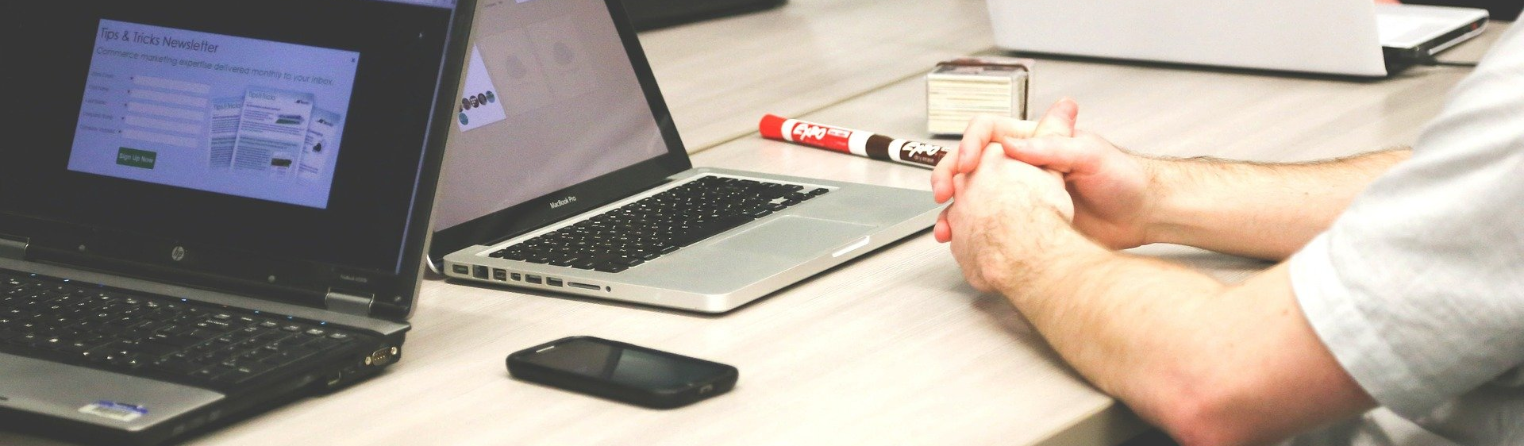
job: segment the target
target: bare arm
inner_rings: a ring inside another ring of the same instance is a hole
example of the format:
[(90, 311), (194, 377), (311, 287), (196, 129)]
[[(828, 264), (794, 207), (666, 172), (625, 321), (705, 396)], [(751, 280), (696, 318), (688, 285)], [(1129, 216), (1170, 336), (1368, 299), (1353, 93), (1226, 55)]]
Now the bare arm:
[(1145, 220), (1144, 242), (1182, 244), (1226, 253), (1273, 260), (1285, 259), (1330, 226), (1360, 192), (1394, 165), (1410, 157), (1411, 150), (1391, 150), (1326, 161), (1294, 164), (1264, 164), (1196, 158), (1171, 160), (1146, 158), (1133, 155), (1149, 174), (1152, 205)]
[(1066, 217), (1062, 181), (1029, 165), (1008, 160), (998, 153), (985, 156), (977, 173), (958, 177), (956, 201), (948, 215), (953, 237), (953, 251), (970, 282), (978, 288), (1003, 293), (1066, 360), (1102, 390), (1123, 400), (1144, 418), (1166, 429), (1183, 444), (1263, 444), (1355, 415), (1374, 406), (1373, 400), (1348, 376), (1316, 336), (1296, 303), (1284, 264), (1236, 286), (1226, 286), (1202, 274), (1160, 261), (1112, 252), (1073, 230)]
[[(1130, 154), (1097, 135), (1073, 130), (1078, 108), (1071, 100), (1060, 100), (1039, 123), (991, 117), (979, 117), (970, 126), (962, 144), (939, 164), (933, 174), (933, 189), (939, 203), (953, 198), (953, 177), (976, 171), (988, 147), (1001, 147), (1010, 158), (1062, 174), (1075, 209), (1073, 224), (1081, 232), (1106, 248), (1125, 249), (1152, 243), (1174, 243), (1262, 259), (1283, 260), (1325, 229), (1376, 178), (1411, 155), (1409, 150), (1386, 151), (1333, 160), (1293, 164), (1268, 164), (1207, 159), (1162, 159)], [(934, 232), (939, 241), (950, 241), (953, 233), (943, 218)]]

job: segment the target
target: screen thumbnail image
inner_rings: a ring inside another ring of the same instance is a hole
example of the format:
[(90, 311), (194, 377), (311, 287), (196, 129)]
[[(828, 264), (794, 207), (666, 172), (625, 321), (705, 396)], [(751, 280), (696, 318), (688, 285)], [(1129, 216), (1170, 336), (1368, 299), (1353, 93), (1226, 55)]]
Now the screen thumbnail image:
[(209, 135), (209, 167), (222, 171), (234, 170), (251, 173), (264, 173), (278, 177), (299, 176), (306, 179), (319, 179), (328, 164), (326, 157), (337, 151), (341, 116), (317, 107), (314, 94), (251, 87), (245, 96), (214, 100), (212, 129)]

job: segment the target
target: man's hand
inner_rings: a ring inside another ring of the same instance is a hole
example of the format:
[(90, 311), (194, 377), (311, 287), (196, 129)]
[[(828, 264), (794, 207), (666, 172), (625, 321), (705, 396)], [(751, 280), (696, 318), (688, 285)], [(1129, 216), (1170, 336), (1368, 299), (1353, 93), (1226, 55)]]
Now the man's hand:
[(1157, 205), (1158, 199), (1149, 160), (1126, 153), (1108, 141), (1092, 134), (1080, 132), (1073, 138), (1039, 138), (1024, 140), (1008, 140), (1004, 145), (1006, 155), (1015, 160), (1062, 174), (1068, 191), (1074, 198), (1074, 227), (1110, 250), (1136, 247), (1149, 242), (1148, 229), (1151, 213)]
[(1061, 177), (1052, 172), (1006, 158), (1002, 151), (990, 150), (984, 153), (978, 172), (955, 177), (956, 202), (944, 212), (944, 220), (951, 231), (952, 250), (968, 282), (981, 291), (991, 291), (1006, 283), (1008, 274), (1026, 266), (1021, 254), (1042, 247), (1034, 246), (1046, 233), (1057, 230), (1069, 231), (1068, 222), (1074, 214), (1073, 202), (1066, 192)]
[[(1074, 198), (1074, 224), (1079, 231), (1111, 249), (1131, 248), (1147, 243), (1148, 215), (1158, 200), (1151, 194), (1153, 186), (1148, 160), (1128, 154), (1102, 138), (1074, 130), (1078, 107), (1072, 100), (1062, 99), (1053, 105), (1040, 123), (987, 116), (978, 118), (971, 123), (961, 144), (936, 167), (933, 174), (933, 191), (938, 202), (945, 202), (955, 195), (956, 175), (973, 173), (978, 167), (987, 147), (992, 143), (1001, 143), (1006, 154), (1016, 160), (1061, 174)], [(954, 237), (945, 217), (940, 219), (934, 231), (937, 241), (948, 242)]]
[[(1078, 112), (1078, 105), (1067, 97), (1055, 103), (1047, 112), (1040, 122), (1026, 121), (990, 116), (979, 116), (971, 122), (960, 145), (953, 148), (933, 170), (932, 187), (937, 203), (944, 203), (953, 198), (956, 190), (954, 182), (958, 175), (971, 173), (976, 170), (987, 148), (994, 143), (999, 143), (1012, 138), (1021, 139), (1048, 136), (1068, 137), (1073, 135)], [(945, 243), (951, 240), (951, 227), (947, 224), (945, 211), (937, 222), (934, 234), (938, 240)]]
[[(981, 291), (1003, 294), (1063, 358), (1100, 389), (1119, 398), (1144, 419), (1165, 429), (1182, 444), (1269, 444), (1337, 420), (1347, 419), (1376, 406), (1373, 398), (1365, 393), (1323, 344), (1297, 304), (1285, 262), (1239, 285), (1228, 286), (1200, 273), (1166, 262), (1116, 253), (1079, 234), (1068, 222), (1073, 203), (1057, 173), (1008, 158), (1004, 150), (987, 150), (976, 173), (955, 176), (955, 201), (946, 214), (951, 227), (952, 251), (968, 282)], [(1049, 145), (1066, 144), (1066, 138), (1049, 137), (1006, 142), (1011, 147), (1037, 153)]]

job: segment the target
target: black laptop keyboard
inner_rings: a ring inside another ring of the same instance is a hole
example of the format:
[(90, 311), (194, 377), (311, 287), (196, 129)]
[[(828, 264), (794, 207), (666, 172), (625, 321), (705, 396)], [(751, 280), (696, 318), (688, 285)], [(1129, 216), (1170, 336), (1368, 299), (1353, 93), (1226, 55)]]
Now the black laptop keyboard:
[(612, 273), (623, 271), (726, 231), (826, 193), (829, 189), (716, 176), (706, 176), (680, 186), (601, 214), (585, 221), (527, 240), (491, 254), (492, 257)]
[(363, 334), (326, 325), (282, 316), (173, 298), (121, 291), (90, 284), (0, 270), (0, 352), (49, 360), (176, 382), (222, 388), (238, 386), (308, 361), (315, 361), (352, 348)]

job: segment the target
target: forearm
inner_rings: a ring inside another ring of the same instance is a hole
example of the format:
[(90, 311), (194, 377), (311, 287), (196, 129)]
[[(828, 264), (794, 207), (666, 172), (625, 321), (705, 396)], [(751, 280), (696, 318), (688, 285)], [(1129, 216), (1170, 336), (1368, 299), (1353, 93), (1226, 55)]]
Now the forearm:
[(1410, 156), (1410, 150), (1392, 150), (1321, 162), (1290, 164), (1262, 164), (1205, 159), (1141, 159), (1151, 178), (1154, 200), (1146, 222), (1148, 242), (1181, 244), (1225, 253), (1272, 260), (1285, 259), (1327, 228), (1369, 184), (1392, 167)]
[[(1267, 289), (1291, 296), (1284, 268), (1276, 268), (1240, 286), (1226, 286), (1198, 272), (1158, 260), (1124, 255), (1106, 250), (1059, 223), (1030, 225), (1027, 229), (1049, 228), (1031, 235), (1036, 244), (1009, 251), (1015, 267), (995, 285), (1071, 365), (1102, 390), (1123, 400), (1145, 419), (1166, 429), (1184, 444), (1255, 443), (1278, 440), (1321, 423), (1363, 411), (1370, 403), (1364, 393), (1329, 390), (1335, 382), (1354, 387), (1308, 327), (1293, 299), (1259, 298)], [(1296, 389), (1299, 385), (1313, 394), (1277, 400), (1274, 389)], [(1299, 401), (1310, 406), (1290, 408), (1278, 403)]]

